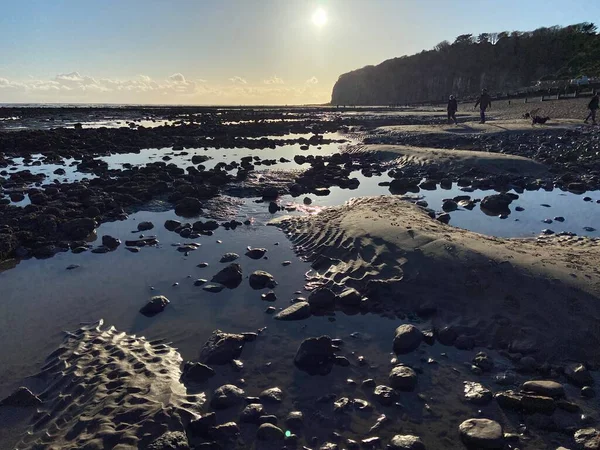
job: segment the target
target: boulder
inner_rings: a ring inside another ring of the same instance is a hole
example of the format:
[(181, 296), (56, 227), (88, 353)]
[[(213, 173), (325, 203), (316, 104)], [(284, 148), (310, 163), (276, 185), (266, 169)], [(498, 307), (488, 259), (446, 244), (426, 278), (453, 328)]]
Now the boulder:
[(174, 231), (181, 226), (181, 222), (174, 220), (166, 220), (164, 227), (169, 231)]
[(596, 429), (592, 428), (584, 428), (576, 431), (574, 435), (574, 439), (580, 448), (587, 450), (596, 450), (600, 448), (600, 431)]
[(571, 364), (565, 367), (564, 373), (566, 377), (569, 381), (577, 386), (581, 387), (593, 384), (594, 381), (588, 369), (582, 364)]
[(417, 349), (423, 339), (423, 333), (414, 326), (409, 324), (405, 324), (398, 327), (395, 331), (395, 335), (393, 343), (393, 349), (396, 354), (404, 354), (409, 353)]
[(106, 235), (102, 236), (102, 245), (109, 249), (113, 250), (117, 248), (121, 243), (121, 241), (120, 240), (109, 235)]
[(350, 288), (342, 292), (339, 296), (339, 303), (344, 306), (351, 307), (356, 307), (360, 305), (362, 300), (362, 296), (360, 294), (356, 289)]
[(258, 403), (254, 403), (246, 406), (240, 415), (240, 422), (247, 423), (258, 424), (260, 420), (260, 417), (264, 415), (264, 408), (262, 404)]
[(397, 397), (397, 395), (394, 389), (388, 386), (382, 385), (378, 385), (374, 390), (373, 394), (379, 403), (385, 406), (389, 406), (393, 404), (393, 403)]

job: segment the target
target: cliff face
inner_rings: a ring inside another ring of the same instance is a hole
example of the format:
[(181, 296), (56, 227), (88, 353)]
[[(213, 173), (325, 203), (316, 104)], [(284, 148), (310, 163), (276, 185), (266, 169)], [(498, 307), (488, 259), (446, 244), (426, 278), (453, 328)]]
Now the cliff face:
[(514, 91), (542, 78), (571, 77), (582, 75), (592, 76), (600, 73), (600, 38), (592, 24), (581, 24), (563, 28), (546, 28), (527, 33), (502, 33), (490, 35), (486, 34), (476, 38), (470, 35), (459, 36), (453, 44), (446, 42), (439, 44), (436, 49), (385, 61), (377, 66), (369, 66), (341, 75), (333, 89), (331, 104), (360, 105), (382, 105), (445, 100), (451, 94), (462, 97), (476, 93), (485, 87), (492, 93)]

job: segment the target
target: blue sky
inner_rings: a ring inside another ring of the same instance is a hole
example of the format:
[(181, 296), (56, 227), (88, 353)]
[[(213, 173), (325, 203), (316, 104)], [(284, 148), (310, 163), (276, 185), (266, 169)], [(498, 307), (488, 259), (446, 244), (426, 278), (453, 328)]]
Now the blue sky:
[[(541, 26), (564, 25), (586, 21), (600, 21), (600, 1), (532, 0), (458, 0), (453, 2), (437, 0), (165, 0), (103, 0), (0, 0), (0, 102), (87, 102), (229, 104), (292, 104), (328, 101), (333, 85), (340, 74), (370, 64), (377, 64), (386, 59), (429, 49), (442, 40), (453, 40), (458, 34), (535, 29)], [(315, 24), (311, 18), (319, 8), (328, 18), (325, 24)]]

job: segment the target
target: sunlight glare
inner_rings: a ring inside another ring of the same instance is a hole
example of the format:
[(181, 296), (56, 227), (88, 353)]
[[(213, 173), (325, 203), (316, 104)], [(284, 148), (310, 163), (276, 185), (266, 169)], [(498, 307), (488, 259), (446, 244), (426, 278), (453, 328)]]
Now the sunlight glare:
[(327, 14), (325, 10), (321, 8), (318, 8), (314, 13), (312, 17), (312, 21), (315, 26), (319, 27), (323, 27), (327, 22)]

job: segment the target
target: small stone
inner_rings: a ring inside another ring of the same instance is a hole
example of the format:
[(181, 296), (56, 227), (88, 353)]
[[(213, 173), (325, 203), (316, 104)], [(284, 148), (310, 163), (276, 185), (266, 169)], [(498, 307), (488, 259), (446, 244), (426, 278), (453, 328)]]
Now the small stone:
[(291, 265), (291, 261), (283, 261), (282, 264), (282, 266), (287, 266)]
[(260, 393), (259, 397), (262, 402), (266, 403), (282, 403), (284, 394), (282, 390), (278, 387), (272, 387), (274, 388), (267, 389)]
[(471, 403), (479, 405), (483, 405), (489, 403), (492, 399), (492, 393), (489, 389), (485, 388), (482, 384), (474, 382), (469, 382), (465, 382), (464, 393), (465, 400)]
[(303, 413), (300, 411), (293, 411), (288, 414), (288, 415), (285, 420), (286, 425), (293, 430), (299, 430), (303, 425)]
[(402, 365), (393, 367), (389, 375), (389, 379), (390, 385), (393, 389), (404, 391), (411, 391), (415, 389), (417, 382), (417, 375), (415, 371), (411, 368), (407, 366)]
[(241, 413), (240, 416), (240, 422), (258, 424), (261, 416), (264, 414), (264, 408), (262, 404), (256, 403), (252, 403), (254, 404), (247, 405)]
[(270, 292), (263, 294), (261, 294), (261, 298), (263, 301), (267, 301), (272, 302), (277, 300), (277, 296), (276, 296), (275, 292), (271, 291)]
[(234, 385), (228, 384), (220, 387), (215, 390), (211, 399), (210, 404), (214, 409), (224, 409), (241, 404), (244, 400), (245, 392), (241, 389)]
[(196, 266), (200, 268), (205, 268), (209, 266), (209, 264), (205, 262), (203, 262), (199, 264)]
[(153, 223), (148, 221), (143, 221), (145, 222), (140, 222), (137, 227), (137, 230), (140, 231), (146, 231), (154, 228), (154, 224)]
[(239, 258), (239, 255), (235, 253), (226, 253), (221, 257), (220, 261), (221, 263), (225, 263), (232, 262)]
[(425, 446), (419, 437), (412, 435), (395, 435), (391, 440), (387, 450), (426, 450)]
[(594, 381), (590, 373), (584, 365), (580, 364), (571, 364), (566, 367), (564, 372), (567, 379), (572, 383), (576, 385), (581, 387), (593, 384)]
[(221, 292), (224, 288), (225, 287), (221, 285), (211, 284), (207, 284), (209, 285), (205, 285), (202, 289), (207, 292), (213, 293), (217, 293)]
[(395, 332), (395, 336), (393, 344), (393, 349), (396, 354), (403, 354), (412, 352), (418, 348), (423, 339), (423, 333), (414, 326), (409, 324), (405, 324), (398, 327)]
[(197, 286), (201, 286), (208, 282), (208, 280), (204, 279), (197, 279), (194, 281), (194, 285)]
[(303, 301), (301, 301), (293, 304), (276, 315), (274, 319), (287, 321), (298, 320), (302, 320), (307, 318), (311, 316), (311, 312), (310, 303)]
[(596, 395), (595, 390), (590, 386), (585, 386), (581, 388), (581, 393), (582, 397), (589, 398), (594, 398)]
[(390, 406), (394, 402), (396, 398), (396, 394), (394, 390), (390, 387), (383, 385), (378, 385), (375, 389), (373, 394), (378, 401), (385, 406)]
[(249, 283), (251, 287), (256, 290), (267, 288), (273, 289), (277, 284), (273, 277), (270, 273), (263, 271), (258, 270), (252, 273), (249, 278)]
[(459, 431), (461, 439), (466, 446), (473, 449), (504, 449), (504, 444), (503, 429), (499, 423), (488, 419), (468, 419), (460, 424)]
[(163, 311), (170, 302), (165, 296), (153, 296), (150, 300), (145, 306), (141, 308), (139, 312), (147, 317), (151, 317)]

